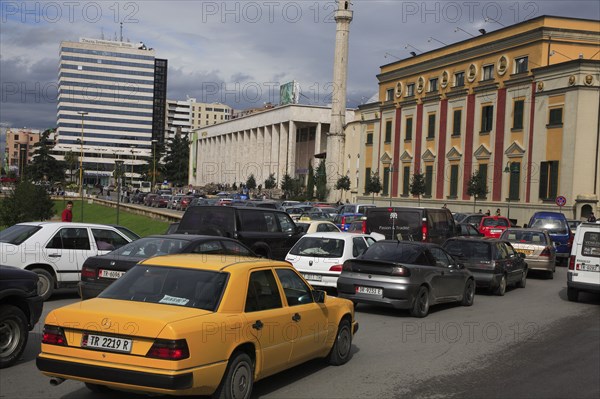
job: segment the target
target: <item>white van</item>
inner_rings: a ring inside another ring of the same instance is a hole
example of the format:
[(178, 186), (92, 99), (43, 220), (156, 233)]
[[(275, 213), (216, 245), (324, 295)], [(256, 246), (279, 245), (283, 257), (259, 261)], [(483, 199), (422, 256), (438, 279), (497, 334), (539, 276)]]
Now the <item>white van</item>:
[(577, 228), (571, 252), (568, 269), (567, 280), (567, 296), (569, 301), (578, 301), (580, 291), (595, 293), (600, 293), (600, 223), (591, 223), (585, 222), (580, 224)]

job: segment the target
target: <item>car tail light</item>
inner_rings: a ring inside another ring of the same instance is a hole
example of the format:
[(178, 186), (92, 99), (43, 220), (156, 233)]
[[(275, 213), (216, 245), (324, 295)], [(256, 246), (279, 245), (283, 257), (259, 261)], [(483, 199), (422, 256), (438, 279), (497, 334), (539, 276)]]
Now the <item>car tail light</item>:
[(341, 221), (342, 229), (346, 223), (346, 217), (344, 216), (342, 216)]
[(410, 271), (408, 268), (404, 267), (393, 267), (391, 273), (392, 276), (397, 276), (406, 277), (410, 276)]
[(549, 247), (545, 247), (539, 256), (546, 257), (550, 257), (551, 255), (551, 248)]
[(427, 221), (424, 220), (422, 223), (422, 241), (427, 241), (428, 237), (428, 232)]
[(97, 277), (97, 270), (89, 267), (84, 266), (82, 269), (81, 274), (82, 279), (85, 278), (93, 279)]
[(155, 358), (166, 360), (180, 360), (185, 359), (189, 357), (189, 350), (185, 339), (175, 340), (167, 340), (157, 339), (147, 353), (146, 357)]
[(362, 221), (362, 226), (361, 230), (363, 234), (367, 234), (367, 225), (365, 220)]
[(43, 344), (58, 345), (63, 346), (67, 346), (67, 342), (64, 333), (63, 329), (61, 327), (49, 325), (45, 325), (44, 327), (42, 341)]
[(343, 268), (343, 266), (342, 264), (338, 264), (330, 267), (329, 271), (341, 272)]
[(570, 270), (575, 270), (575, 256), (573, 255), (571, 255), (569, 259), (569, 263), (568, 268)]
[(569, 248), (572, 248), (573, 243), (574, 239), (574, 235), (570, 232), (569, 233), (569, 238), (567, 244)]

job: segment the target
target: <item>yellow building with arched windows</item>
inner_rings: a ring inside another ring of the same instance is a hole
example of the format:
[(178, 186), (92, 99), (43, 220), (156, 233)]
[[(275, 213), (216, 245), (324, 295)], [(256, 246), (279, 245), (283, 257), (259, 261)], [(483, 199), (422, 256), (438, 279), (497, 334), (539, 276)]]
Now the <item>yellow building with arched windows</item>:
[(359, 115), (350, 127), (360, 145), (346, 143), (346, 159), (357, 158), (357, 172), (354, 199), (364, 201), (372, 199), (363, 192), (366, 176), (377, 173), (384, 189), (375, 198), (380, 204), (417, 205), (417, 197), (410, 195), (410, 180), (415, 173), (425, 174), (426, 192), (420, 199), (421, 206), (447, 206), (454, 212), (473, 212), (473, 200), (467, 193), (467, 185), (473, 173), (478, 172), (487, 182), (488, 196), (477, 201), (476, 210), (501, 209), (501, 213), (523, 225), (536, 210), (560, 210), (554, 202), (559, 195), (568, 200), (562, 210), (570, 218), (582, 219), (593, 211), (598, 213), (600, 194), (600, 21), (543, 16), (515, 25), (382, 66), (379, 75), (379, 100), (359, 107)]

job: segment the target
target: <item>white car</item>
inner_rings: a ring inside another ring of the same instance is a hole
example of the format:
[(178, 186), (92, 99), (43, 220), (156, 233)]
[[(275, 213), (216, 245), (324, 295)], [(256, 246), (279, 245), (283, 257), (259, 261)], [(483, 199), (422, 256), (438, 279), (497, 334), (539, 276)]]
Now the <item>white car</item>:
[(567, 274), (567, 296), (569, 301), (578, 301), (580, 292), (600, 293), (600, 223), (583, 222), (577, 228), (572, 247)]
[(328, 232), (340, 232), (341, 230), (333, 223), (329, 221), (320, 220), (316, 221), (299, 221), (295, 223), (302, 229), (305, 234), (317, 233)]
[(98, 224), (55, 222), (30, 222), (17, 224), (0, 232), (0, 264), (33, 271), (39, 276), (38, 293), (45, 300), (50, 297), (55, 289), (60, 288), (76, 287), (80, 279), (81, 268), (86, 259), (91, 256), (103, 255), (138, 238), (136, 234), (125, 228)]
[(373, 237), (363, 234), (354, 234), (339, 232), (310, 233), (301, 237), (288, 253), (285, 259), (291, 263), (304, 277), (312, 286), (336, 288), (338, 278), (341, 273), (344, 261), (355, 258), (361, 254), (376, 241)]

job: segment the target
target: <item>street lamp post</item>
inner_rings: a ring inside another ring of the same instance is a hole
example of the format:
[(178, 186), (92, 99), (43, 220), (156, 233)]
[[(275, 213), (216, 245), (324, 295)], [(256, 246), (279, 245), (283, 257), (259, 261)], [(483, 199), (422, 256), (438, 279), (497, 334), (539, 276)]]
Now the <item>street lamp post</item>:
[(134, 150), (135, 146), (133, 145), (129, 148), (131, 148), (131, 155), (132, 153), (131, 162), (131, 185), (133, 189), (133, 183), (134, 165)]
[(89, 113), (85, 111), (79, 111), (77, 112), (81, 117), (81, 129), (80, 152), (80, 172), (79, 176), (80, 184), (81, 211), (81, 222), (83, 222), (84, 203), (83, 192), (83, 160), (84, 152), (83, 154), (84, 131), (84, 117)]
[(391, 208), (392, 204), (392, 195), (393, 179), (393, 175), (394, 169), (393, 164), (391, 165), (389, 169), (389, 193), (390, 191), (389, 198), (389, 205)]
[(116, 220), (117, 226), (119, 223), (120, 200), (121, 192), (121, 174), (124, 161), (122, 160), (116, 160), (115, 162), (116, 166), (116, 170), (117, 186), (117, 207)]
[(155, 148), (158, 141), (159, 140), (154, 139), (150, 142), (152, 142), (152, 146), (153, 164), (152, 183), (151, 191), (153, 191), (155, 186), (156, 176), (156, 148)]
[(510, 177), (513, 172), (511, 162), (507, 160), (507, 163), (505, 167), (503, 172), (509, 174), (509, 185), (508, 196), (507, 217), (510, 221), (510, 207), (511, 201), (510, 182)]

